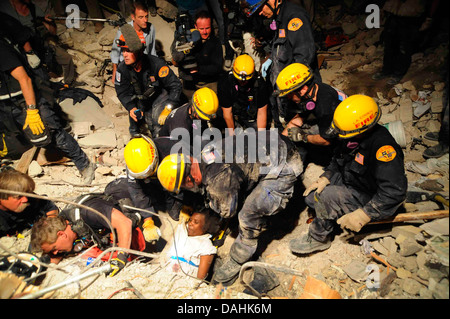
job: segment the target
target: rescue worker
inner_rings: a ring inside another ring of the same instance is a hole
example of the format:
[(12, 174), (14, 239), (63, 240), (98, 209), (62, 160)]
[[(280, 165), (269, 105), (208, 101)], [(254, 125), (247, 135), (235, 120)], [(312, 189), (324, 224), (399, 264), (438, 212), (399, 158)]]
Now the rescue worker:
[(418, 43), (422, 42), (427, 36), (426, 32), (430, 32), (435, 12), (439, 11), (439, 0), (433, 0), (429, 1), (421, 0), (387, 0), (382, 7), (386, 18), (383, 31), (384, 52), (382, 69), (371, 77), (374, 80), (379, 80), (387, 78), (386, 84), (393, 85), (398, 84), (407, 72), (412, 62), (412, 55), (417, 52)]
[(131, 136), (141, 133), (138, 125), (146, 123), (153, 137), (157, 137), (160, 129), (171, 110), (177, 107), (179, 102), (182, 89), (180, 80), (161, 58), (151, 55), (143, 55), (144, 47), (142, 42), (132, 25), (126, 24), (121, 27), (122, 36), (119, 41), (119, 45), (122, 49), (125, 60), (120, 63), (116, 72), (115, 87), (117, 95), (122, 104), (129, 113), (130, 119), (130, 124), (129, 131)]
[(230, 249), (229, 258), (214, 274), (215, 281), (228, 285), (232, 284), (236, 278), (243, 264), (251, 259), (256, 251), (258, 241), (265, 219), (276, 214), (285, 208), (293, 193), (294, 184), (304, 168), (299, 155), (289, 140), (281, 135), (275, 130), (269, 131), (256, 131), (247, 135), (249, 139), (254, 139), (254, 143), (244, 143), (244, 149), (239, 148), (237, 142), (242, 135), (229, 136), (215, 143), (211, 143), (202, 150), (201, 159), (181, 154), (172, 154), (163, 159), (158, 168), (157, 175), (160, 182), (168, 191), (177, 193), (182, 189), (204, 193), (211, 209), (217, 213), (224, 219), (229, 219), (238, 215), (239, 223), (239, 234)]
[[(134, 11), (130, 15), (131, 21), (127, 23), (133, 27), (140, 38), (144, 39), (145, 43), (144, 54), (158, 56), (155, 47), (155, 39), (156, 33), (154, 25), (148, 21), (148, 10), (147, 6), (140, 1), (133, 1), (133, 7)], [(119, 40), (122, 34), (119, 28), (113, 43), (110, 55), (111, 61), (113, 65), (112, 80), (113, 85), (115, 81), (115, 74), (119, 63), (123, 61), (123, 55), (121, 47), (119, 47), (116, 40)]]
[(94, 180), (96, 164), (90, 162), (87, 156), (80, 147), (76, 140), (64, 129), (61, 123), (61, 119), (53, 108), (50, 101), (46, 100), (36, 88), (34, 78), (28, 68), (28, 64), (21, 53), (14, 47), (9, 39), (2, 37), (0, 42), (0, 112), (2, 121), (0, 123), (0, 133), (7, 135), (25, 135), (29, 142), (38, 147), (46, 147), (51, 144), (54, 145), (72, 160), (80, 173), (83, 183), (89, 184)]
[[(56, 217), (43, 217), (33, 225), (31, 233), (31, 245), (32, 251), (41, 251), (49, 256), (52, 263), (58, 263), (69, 254), (78, 253), (85, 249), (90, 248), (82, 257), (86, 259), (90, 257), (97, 258), (106, 249), (112, 246), (111, 237), (111, 232), (114, 232), (116, 247), (143, 251), (145, 247), (145, 241), (135, 219), (130, 218), (120, 211), (118, 205), (99, 194), (87, 194), (79, 197), (75, 202), (94, 209), (97, 213), (83, 207), (83, 208), (70, 204)], [(111, 266), (110, 276), (114, 276), (119, 271), (133, 258), (125, 250), (113, 251), (113, 256), (110, 262)], [(104, 261), (109, 260), (111, 254), (106, 254), (100, 258)], [(92, 247), (95, 243), (98, 247)]]
[[(317, 83), (321, 82), (321, 77), (319, 71), (313, 32), (308, 13), (299, 5), (290, 1), (282, 0), (246, 0), (244, 3), (244, 9), (247, 15), (259, 14), (267, 19), (273, 19), (271, 28), (276, 30), (274, 38), (272, 42), (270, 55), (266, 61), (262, 64), (261, 73), (263, 77), (268, 79), (274, 88), (276, 88), (276, 79), (283, 68), (293, 63), (301, 63), (310, 66), (313, 72)], [(279, 127), (286, 124), (286, 106), (278, 99), (272, 96), (271, 100), (273, 117), (276, 125)]]
[[(31, 47), (27, 54), (33, 57), (37, 62), (36, 57), (45, 64), (48, 72), (53, 72), (57, 74), (61, 73), (60, 68), (62, 69), (63, 81), (65, 85), (73, 87), (84, 85), (76, 80), (77, 75), (74, 62), (72, 57), (63, 46), (61, 42), (58, 38), (56, 24), (43, 11), (39, 6), (34, 4), (33, 1), (13, 0), (9, 1), (0, 1), (0, 11), (17, 19), (24, 27), (28, 28), (32, 35), (30, 41)], [(36, 62), (36, 68), (40, 63)]]
[(219, 106), (218, 98), (215, 92), (209, 88), (206, 87), (196, 90), (192, 97), (190, 102), (186, 103), (182, 106), (171, 112), (160, 132), (160, 136), (167, 136), (174, 140), (184, 140), (184, 142), (192, 147), (196, 146), (200, 152), (203, 136), (203, 132), (212, 125), (211, 123), (216, 117)]
[[(35, 221), (44, 216), (56, 216), (59, 211), (57, 207), (52, 201), (40, 199), (14, 194), (9, 194), (6, 192), (0, 192), (0, 237), (7, 236), (13, 236), (27, 229), (30, 229)], [(33, 193), (35, 189), (35, 184), (32, 178), (26, 174), (20, 172), (13, 169), (9, 169), (0, 172), (0, 189), (7, 191), (12, 191), (26, 193)]]
[[(332, 144), (335, 136), (329, 131), (335, 109), (347, 96), (341, 91), (332, 87), (328, 84), (315, 82), (314, 75), (310, 67), (300, 63), (292, 63), (281, 71), (277, 78), (277, 82), (278, 91), (275, 93), (281, 98), (289, 99), (290, 105), (286, 119), (290, 119), (282, 134), (289, 137), (293, 142), (303, 142), (306, 149), (311, 149), (310, 145), (328, 146)], [(324, 155), (322, 151), (320, 157)]]
[(203, 87), (207, 87), (211, 89), (217, 94), (217, 83), (220, 75), (223, 69), (223, 52), (222, 45), (219, 39), (215, 36), (212, 24), (212, 20), (210, 14), (206, 11), (199, 11), (194, 18), (194, 25), (200, 34), (200, 38), (190, 50), (178, 51), (176, 48), (177, 39), (175, 39), (171, 47), (171, 51), (174, 64), (179, 70), (179, 76), (183, 84), (183, 92), (189, 101), (196, 90)]
[(27, 61), (31, 68), (37, 68), (41, 63), (40, 59), (33, 50), (30, 41), (32, 37), (32, 33), (31, 30), (21, 24), (19, 20), (16, 19), (11, 16), (0, 11), (0, 21), (1, 35), (6, 37), (10, 40), (16, 45), (17, 44), (26, 55)]
[(237, 126), (245, 129), (250, 127), (256, 129), (266, 129), (267, 125), (267, 117), (270, 89), (265, 80), (256, 72), (253, 58), (246, 54), (242, 54), (236, 58), (233, 64), (232, 70), (219, 81), (219, 91), (218, 96), (223, 113), (223, 117), (225, 121), (231, 136)]
[(156, 172), (160, 159), (168, 155), (177, 150), (172, 149), (177, 142), (172, 140), (168, 137), (161, 137), (153, 139), (143, 135), (132, 139), (127, 144), (124, 151), (124, 156), (127, 172), (126, 178), (118, 178), (109, 184), (105, 189), (105, 193), (118, 199), (125, 198), (130, 199), (129, 205), (146, 211), (137, 211), (143, 221), (143, 232), (147, 242), (159, 239), (159, 230), (155, 225), (152, 215), (159, 210), (166, 211), (172, 219), (178, 221), (181, 214), (187, 213), (189, 209), (184, 203), (185, 199), (185, 194), (174, 195), (167, 192), (163, 189), (156, 176)]
[(406, 198), (407, 182), (404, 167), (404, 156), (401, 148), (385, 127), (377, 124), (381, 116), (381, 110), (372, 98), (364, 95), (352, 95), (339, 104), (334, 113), (332, 127), (336, 132), (340, 141), (330, 165), (326, 167), (320, 178), (306, 189), (304, 193), (306, 204), (315, 210), (316, 216), (311, 224), (307, 233), (298, 238), (291, 240), (289, 247), (293, 253), (306, 254), (327, 249), (331, 246), (331, 235), (337, 223), (344, 230), (359, 232), (363, 226), (372, 221), (382, 220), (394, 216)]

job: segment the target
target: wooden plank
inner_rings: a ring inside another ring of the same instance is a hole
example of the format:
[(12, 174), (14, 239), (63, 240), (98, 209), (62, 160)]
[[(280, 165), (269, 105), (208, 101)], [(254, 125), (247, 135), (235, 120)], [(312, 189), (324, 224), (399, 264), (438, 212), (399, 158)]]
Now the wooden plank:
[(26, 174), (28, 170), (28, 168), (35, 155), (35, 154), (38, 149), (36, 146), (33, 146), (33, 147), (26, 151), (22, 156), (18, 162), (15, 168), (16, 170)]
[(417, 220), (423, 220), (441, 218), (449, 217), (449, 210), (437, 210), (435, 211), (405, 213), (399, 214), (393, 218), (384, 220), (371, 222), (369, 223), (370, 225), (374, 224), (378, 224), (391, 223), (408, 221)]

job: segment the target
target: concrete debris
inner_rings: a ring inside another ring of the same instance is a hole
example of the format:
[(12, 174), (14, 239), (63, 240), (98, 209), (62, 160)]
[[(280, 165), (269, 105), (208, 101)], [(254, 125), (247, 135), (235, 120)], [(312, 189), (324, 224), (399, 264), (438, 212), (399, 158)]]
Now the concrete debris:
[(449, 226), (448, 228), (449, 222), (449, 218), (443, 218), (441, 219), (437, 219), (428, 223), (418, 226), (422, 229), (427, 233), (432, 236), (439, 235), (443, 235), (448, 236), (449, 234)]
[(428, 159), (424, 162), (408, 161), (405, 162), (405, 168), (406, 170), (426, 176), (435, 173), (437, 173), (448, 177), (449, 173), (449, 155), (448, 153), (443, 156), (439, 158), (432, 158)]
[[(401, 226), (394, 226), (389, 236), (370, 242), (378, 255), (383, 259), (392, 267), (396, 269), (396, 279), (387, 286), (382, 287), (386, 298), (393, 297), (401, 291), (413, 297), (424, 296), (431, 296), (436, 299), (443, 299), (448, 298), (448, 288), (447, 292), (442, 289), (448, 283), (449, 261), (449, 252), (448, 248), (449, 242), (448, 230), (449, 218), (444, 218), (425, 223), (417, 227), (411, 225)], [(349, 266), (344, 269), (352, 280), (358, 272), (348, 272), (347, 269), (355, 269), (353, 261)], [(417, 234), (420, 234), (426, 238), (425, 242), (416, 240)], [(381, 273), (386, 266), (381, 263), (377, 263)], [(363, 269), (360, 265), (357, 269)]]
[(79, 138), (78, 142), (81, 147), (90, 148), (95, 148), (108, 147), (115, 148), (117, 145), (117, 140), (116, 135), (114, 130), (105, 130), (101, 131), (98, 131), (85, 137)]
[(93, 98), (89, 96), (82, 101), (74, 104), (72, 99), (66, 99), (59, 103), (62, 109), (67, 115), (70, 122), (89, 122), (93, 123), (95, 129), (105, 128), (109, 128), (113, 127), (113, 124), (105, 112), (100, 106)]
[(415, 239), (410, 238), (406, 238), (404, 241), (399, 244), (400, 249), (399, 252), (401, 256), (405, 257), (413, 255), (420, 251), (422, 248), (422, 246), (417, 243)]
[(406, 278), (406, 279), (402, 281), (402, 285), (401, 288), (407, 293), (414, 296), (419, 294), (422, 287), (422, 285), (418, 282), (415, 280), (410, 278)]
[(364, 282), (367, 278), (369, 273), (367, 270), (367, 264), (359, 260), (353, 260), (350, 264), (344, 267), (343, 268), (344, 272), (353, 280), (357, 282)]
[(39, 165), (37, 161), (33, 160), (30, 164), (28, 168), (28, 175), (33, 178), (40, 176), (43, 172), (43, 170), (41, 166)]
[[(269, 296), (288, 296), (292, 298), (392, 298), (449, 299), (449, 218), (430, 221), (421, 221), (374, 230), (365, 236), (372, 246), (376, 255), (386, 262), (389, 266), (372, 257), (362, 253), (359, 246), (335, 240), (328, 251), (300, 258), (291, 254), (286, 243), (308, 227), (309, 211), (305, 208), (292, 223), (281, 221), (282, 227), (291, 227), (286, 234), (273, 236), (266, 244), (263, 256), (269, 263), (278, 264), (306, 272), (302, 277), (280, 277), (280, 285), (269, 292)], [(381, 125), (401, 122), (404, 141), (405, 168), (409, 185), (421, 190), (437, 191), (448, 198), (449, 186), (449, 155), (434, 159), (425, 160), (422, 155), (425, 149), (438, 143), (424, 138), (427, 132), (439, 132), (445, 83), (434, 69), (440, 67), (443, 57), (447, 55), (448, 46), (441, 46), (414, 54), (409, 72), (397, 85), (387, 85), (385, 80), (372, 81), (370, 77), (381, 69), (383, 57), (382, 28), (367, 29), (363, 20), (345, 14), (338, 5), (332, 14), (323, 17), (315, 15), (316, 22), (326, 30), (338, 25), (349, 38), (349, 42), (330, 48), (329, 52), (339, 54), (339, 59), (325, 61), (321, 69), (322, 81), (344, 91), (347, 95), (365, 94), (373, 97), (382, 109)], [(91, 160), (97, 165), (95, 184), (89, 187), (80, 187), (78, 170), (71, 161), (38, 165), (37, 161), (32, 161), (27, 172), (36, 180), (36, 193), (67, 199), (75, 199), (82, 193), (103, 192), (105, 185), (113, 179), (126, 174), (123, 150), (130, 138), (128, 130), (128, 114), (118, 99), (111, 80), (112, 66), (109, 62), (101, 73), (103, 62), (108, 61), (113, 40), (118, 29), (106, 23), (100, 33), (95, 33), (92, 22), (82, 22), (79, 29), (68, 29), (62, 24), (57, 24), (58, 36), (73, 58), (78, 76), (77, 80), (86, 83), (83, 87), (102, 99), (103, 109), (91, 96), (76, 105), (69, 98), (60, 103), (62, 111), (67, 114), (70, 131)], [(148, 299), (197, 299), (214, 298), (218, 295), (215, 287), (191, 278), (161, 269), (161, 265), (137, 260), (130, 263), (114, 278), (102, 277), (94, 281), (68, 286), (58, 290), (54, 298), (83, 298), (90, 299), (113, 298), (138, 298), (131, 291), (121, 290), (127, 281)], [(166, 0), (156, 0), (158, 16), (149, 18), (156, 29), (157, 40), (162, 43), (165, 61), (171, 61), (170, 46), (172, 41), (177, 8)], [(58, 265), (67, 271), (50, 271), (43, 284), (49, 286), (61, 282), (71, 276), (86, 270), (86, 260), (73, 257)], [(21, 238), (14, 236), (0, 238), (0, 244), (16, 251), (25, 251), (29, 245), (30, 235)], [(323, 173), (323, 167), (310, 163), (302, 176), (303, 186), (308, 187)], [(420, 212), (441, 209), (434, 201), (404, 204), (406, 212)], [(221, 291), (221, 296), (233, 299), (256, 299), (234, 288)], [(218, 253), (223, 259), (235, 238), (230, 235)], [(379, 289), (368, 289), (366, 282), (373, 274)], [(164, 234), (170, 230), (167, 224), (162, 224), (163, 240), (170, 238)], [(164, 211), (161, 216), (169, 218)]]
[(77, 140), (77, 137), (85, 136), (90, 134), (94, 131), (92, 130), (93, 126), (93, 123), (84, 121), (85, 122), (80, 122), (76, 121), (78, 122), (73, 122), (71, 123), (72, 133)]

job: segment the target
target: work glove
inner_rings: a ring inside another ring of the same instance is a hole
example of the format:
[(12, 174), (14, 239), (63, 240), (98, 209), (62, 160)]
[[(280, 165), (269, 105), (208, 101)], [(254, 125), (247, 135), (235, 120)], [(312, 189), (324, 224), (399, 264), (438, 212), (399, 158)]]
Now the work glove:
[(191, 214), (192, 216), (193, 209), (192, 207), (184, 205), (181, 209), (180, 211), (179, 218), (179, 223), (182, 224), (184, 223), (185, 224), (189, 221)]
[(363, 226), (370, 222), (371, 218), (360, 208), (348, 214), (346, 214), (338, 219), (337, 222), (343, 230), (346, 229), (356, 232), (359, 232)]
[(41, 118), (39, 114), (39, 110), (37, 109), (27, 109), (27, 114), (23, 128), (25, 130), (28, 126), (34, 135), (38, 135), (44, 132), (44, 125)]
[(40, 63), (41, 62), (39, 58), (33, 51), (28, 51), (30, 52), (26, 52), (26, 57), (29, 65), (34, 69), (38, 67)]
[(171, 112), (173, 108), (174, 107), (170, 104), (167, 104), (164, 109), (161, 113), (158, 119), (158, 124), (162, 126), (162, 124), (163, 126), (167, 117)]
[(263, 64), (261, 67), (261, 75), (262, 75), (265, 80), (267, 75), (268, 70), (272, 63), (272, 60), (271, 59), (267, 59)]
[(330, 182), (328, 179), (328, 178), (321, 176), (317, 181), (312, 184), (304, 191), (303, 196), (307, 196), (311, 191), (316, 190), (316, 194), (320, 194), (326, 186), (330, 184)]
[(109, 274), (109, 277), (111, 277), (115, 276), (118, 272), (124, 268), (128, 261), (128, 254), (122, 251), (120, 251), (115, 258), (114, 258), (110, 261), (111, 271)]
[(288, 128), (288, 136), (292, 141), (297, 142), (302, 142), (307, 143), (307, 134), (299, 127), (290, 127), (292, 128)]
[(143, 233), (145, 240), (145, 241), (150, 242), (155, 241), (159, 239), (161, 234), (160, 230), (157, 226), (156, 227), (152, 218), (147, 218), (144, 222), (142, 228), (143, 226)]

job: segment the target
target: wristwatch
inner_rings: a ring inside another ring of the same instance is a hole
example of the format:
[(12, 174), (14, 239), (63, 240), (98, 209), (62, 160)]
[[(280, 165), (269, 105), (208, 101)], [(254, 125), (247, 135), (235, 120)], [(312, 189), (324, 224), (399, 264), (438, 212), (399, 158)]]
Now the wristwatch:
[(36, 105), (34, 104), (30, 104), (32, 105), (29, 105), (28, 104), (27, 109), (31, 109), (32, 110), (36, 109)]

